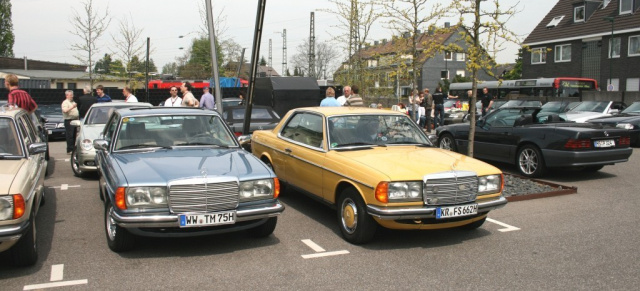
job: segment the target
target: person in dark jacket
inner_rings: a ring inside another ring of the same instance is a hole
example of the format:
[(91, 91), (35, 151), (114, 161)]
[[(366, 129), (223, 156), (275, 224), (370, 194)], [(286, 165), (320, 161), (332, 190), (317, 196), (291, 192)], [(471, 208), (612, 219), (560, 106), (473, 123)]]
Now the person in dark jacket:
[(97, 98), (96, 97), (91, 95), (92, 90), (90, 86), (88, 85), (83, 88), (83, 91), (84, 95), (80, 96), (77, 101), (78, 104), (79, 116), (81, 119), (84, 118), (89, 109), (93, 104), (97, 102)]

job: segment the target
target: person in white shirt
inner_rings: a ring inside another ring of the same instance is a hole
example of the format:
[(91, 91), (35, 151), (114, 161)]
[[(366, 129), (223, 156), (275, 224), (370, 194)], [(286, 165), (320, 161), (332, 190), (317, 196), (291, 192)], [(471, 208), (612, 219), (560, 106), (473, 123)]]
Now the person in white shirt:
[(131, 93), (132, 91), (130, 87), (125, 86), (123, 90), (123, 94), (125, 98), (125, 102), (138, 102), (138, 99)]
[(351, 94), (351, 87), (349, 86), (345, 86), (343, 89), (343, 95), (336, 98), (338, 102), (339, 102), (341, 106), (344, 106), (348, 98)]
[(178, 88), (176, 86), (172, 86), (170, 89), (170, 94), (171, 96), (164, 102), (164, 106), (167, 107), (181, 107), (182, 105), (182, 98), (181, 98), (177, 96), (178, 92)]

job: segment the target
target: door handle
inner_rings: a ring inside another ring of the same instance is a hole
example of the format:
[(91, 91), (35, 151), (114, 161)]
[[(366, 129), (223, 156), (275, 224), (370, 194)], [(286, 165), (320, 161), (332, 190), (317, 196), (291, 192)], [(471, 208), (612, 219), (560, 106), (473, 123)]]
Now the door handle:
[(292, 150), (288, 148), (284, 148), (286, 149), (284, 150), (287, 154), (291, 154), (292, 152)]

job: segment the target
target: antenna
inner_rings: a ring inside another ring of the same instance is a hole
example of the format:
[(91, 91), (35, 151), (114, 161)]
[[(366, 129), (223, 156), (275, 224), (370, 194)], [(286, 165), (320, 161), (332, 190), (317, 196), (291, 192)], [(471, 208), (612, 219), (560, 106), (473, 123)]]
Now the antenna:
[(271, 77), (272, 67), (272, 39), (269, 39), (269, 48), (268, 59), (269, 73), (269, 77)]
[(316, 77), (315, 66), (315, 37), (314, 12), (310, 12), (310, 29), (309, 50), (309, 61), (308, 76), (311, 77)]

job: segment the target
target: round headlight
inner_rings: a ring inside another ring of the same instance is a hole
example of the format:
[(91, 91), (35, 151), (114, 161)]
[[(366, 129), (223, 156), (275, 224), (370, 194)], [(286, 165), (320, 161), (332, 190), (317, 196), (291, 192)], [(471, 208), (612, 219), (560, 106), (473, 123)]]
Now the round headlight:
[(0, 221), (3, 220), (7, 220), (12, 218), (13, 214), (13, 207), (11, 203), (6, 199), (0, 198)]
[(84, 139), (83, 141), (82, 139), (81, 145), (83, 149), (88, 151), (89, 150), (93, 149), (93, 145), (91, 140), (89, 139)]
[(150, 191), (150, 195), (153, 202), (153, 203), (157, 204), (161, 204), (166, 203), (166, 197), (165, 192), (163, 188), (151, 188)]

